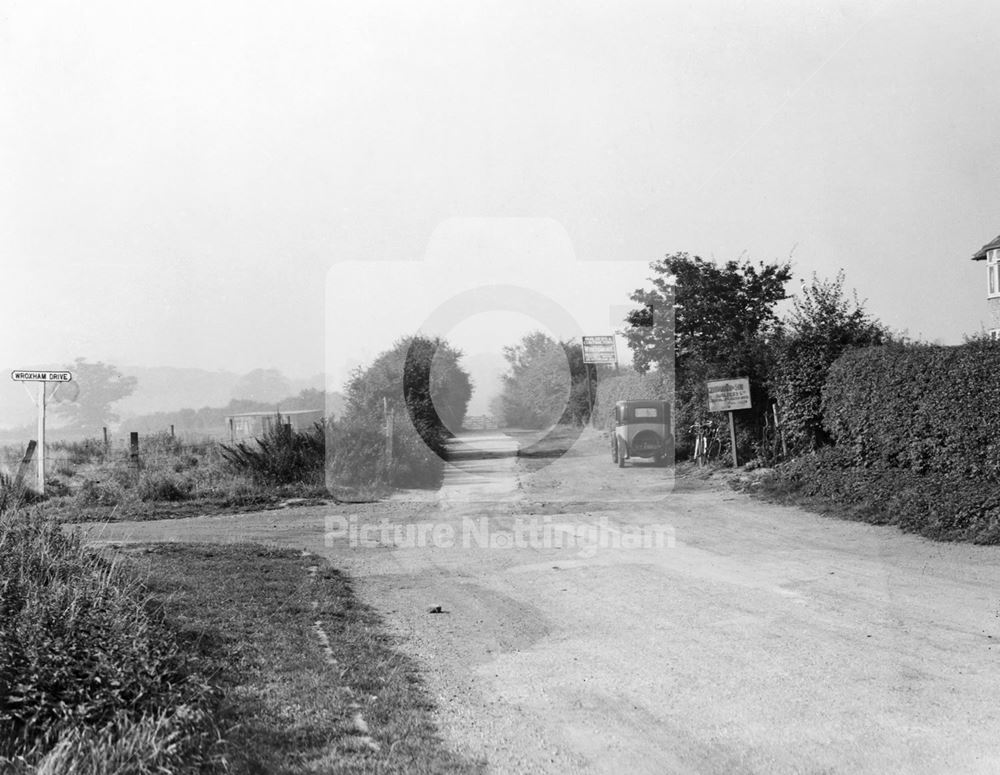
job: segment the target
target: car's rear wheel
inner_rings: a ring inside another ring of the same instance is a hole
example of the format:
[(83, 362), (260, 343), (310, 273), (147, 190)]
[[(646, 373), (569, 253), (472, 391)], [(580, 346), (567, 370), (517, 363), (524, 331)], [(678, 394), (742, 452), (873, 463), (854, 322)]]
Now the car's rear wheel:
[(613, 437), (611, 443), (611, 456), (612, 462), (617, 463), (618, 461), (618, 456), (617, 439)]
[(619, 468), (625, 468), (625, 454), (623, 449), (617, 449), (617, 463)]

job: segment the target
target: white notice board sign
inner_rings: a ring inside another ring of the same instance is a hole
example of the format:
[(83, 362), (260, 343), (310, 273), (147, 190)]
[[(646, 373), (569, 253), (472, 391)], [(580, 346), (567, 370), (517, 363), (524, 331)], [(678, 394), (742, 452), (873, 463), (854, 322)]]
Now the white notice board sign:
[(709, 400), (709, 412), (734, 411), (751, 408), (749, 378), (734, 378), (732, 379), (710, 381), (707, 383)]

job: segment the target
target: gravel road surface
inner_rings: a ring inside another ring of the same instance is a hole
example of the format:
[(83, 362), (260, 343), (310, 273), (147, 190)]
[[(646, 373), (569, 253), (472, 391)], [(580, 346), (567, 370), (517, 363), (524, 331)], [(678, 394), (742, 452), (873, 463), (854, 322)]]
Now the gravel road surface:
[(319, 553), (354, 576), (361, 597), (381, 612), (403, 647), (422, 664), (447, 744), (488, 761), (500, 773), (998, 773), (1000, 765), (1000, 548), (935, 543), (883, 527), (840, 521), (756, 501), (728, 489), (719, 481), (674, 480), (672, 469), (639, 464), (620, 470), (613, 466), (600, 435), (587, 431), (564, 457), (518, 458), (516, 441), (498, 432), (481, 432), (460, 438), (444, 487), (437, 493), (406, 492), (378, 504), (346, 504), (165, 521), (84, 526), (92, 540), (266, 541)]

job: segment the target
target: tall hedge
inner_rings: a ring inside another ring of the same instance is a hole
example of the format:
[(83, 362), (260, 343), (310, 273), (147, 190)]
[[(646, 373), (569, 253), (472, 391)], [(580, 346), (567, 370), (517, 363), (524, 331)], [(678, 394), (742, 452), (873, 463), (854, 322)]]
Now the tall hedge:
[(907, 469), (919, 474), (948, 474), (1000, 482), (1000, 344), (978, 341), (955, 347), (891, 345), (848, 351), (832, 365), (823, 392), (824, 423), (839, 449), (855, 467)]

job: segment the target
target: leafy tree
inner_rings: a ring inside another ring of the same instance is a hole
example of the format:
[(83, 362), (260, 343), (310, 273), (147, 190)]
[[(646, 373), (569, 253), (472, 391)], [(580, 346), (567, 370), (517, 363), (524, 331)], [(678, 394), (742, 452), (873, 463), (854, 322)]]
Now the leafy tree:
[[(509, 371), (502, 377), (503, 387), (498, 404), (504, 425), (532, 429), (546, 428), (562, 420), (580, 419), (579, 401), (587, 404), (585, 376), (581, 345), (570, 342), (558, 343), (542, 332), (536, 331), (528, 334), (516, 345), (504, 348), (504, 356), (509, 365)], [(574, 388), (583, 382), (582, 392)], [(586, 417), (586, 409), (581, 416)]]
[(675, 253), (651, 264), (653, 289), (635, 291), (630, 298), (642, 305), (627, 315), (625, 336), (634, 354), (634, 367), (642, 374), (655, 365), (668, 372), (675, 366), (682, 370), (688, 360), (697, 359), (710, 363), (727, 362), (735, 351), (755, 341), (777, 322), (775, 305), (787, 297), (784, 286), (791, 278), (791, 264), (772, 264), (729, 261), (722, 266), (685, 253)]
[[(462, 353), (440, 338), (412, 336), (401, 339), (389, 350), (383, 353), (366, 369), (357, 369), (347, 384), (346, 408), (342, 420), (331, 424), (335, 475), (350, 481), (381, 481), (399, 485), (431, 486), (441, 474), (446, 439), (461, 425), (472, 391), (470, 376), (458, 365)], [(393, 468), (385, 469), (383, 430), (387, 408), (395, 418)]]
[(821, 280), (814, 274), (810, 285), (803, 284), (792, 309), (775, 339), (775, 363), (770, 391), (778, 402), (787, 443), (795, 450), (813, 449), (831, 442), (823, 423), (821, 392), (832, 364), (846, 349), (883, 344), (891, 339), (888, 329), (867, 312), (855, 293), (850, 299), (844, 293), (844, 274), (841, 270), (833, 280)]
[(750, 377), (753, 409), (746, 413), (740, 446), (747, 451), (755, 437), (768, 403), (765, 388), (771, 363), (770, 341), (777, 327), (776, 305), (787, 297), (785, 285), (791, 278), (791, 264), (729, 261), (720, 265), (686, 253), (674, 253), (650, 265), (652, 288), (636, 290), (630, 298), (641, 305), (627, 314), (625, 335), (633, 354), (633, 364), (640, 374), (655, 368), (669, 378), (673, 372), (678, 431), (682, 432), (707, 412), (707, 379), (741, 376)]
[(587, 369), (592, 366), (584, 363), (582, 344), (571, 340), (561, 343), (569, 369), (571, 384), (570, 394), (562, 417), (559, 422), (584, 426), (590, 420), (591, 408), (596, 400), (596, 394), (598, 379), (598, 370), (604, 368), (599, 365), (592, 369), (592, 379), (588, 380)]
[(75, 400), (57, 404), (54, 411), (68, 419), (69, 430), (91, 433), (100, 432), (101, 428), (118, 420), (118, 416), (112, 409), (112, 404), (132, 394), (136, 389), (137, 381), (136, 377), (125, 376), (113, 365), (101, 362), (91, 363), (82, 358), (77, 358), (72, 366), (66, 367), (72, 372), (77, 391)]

